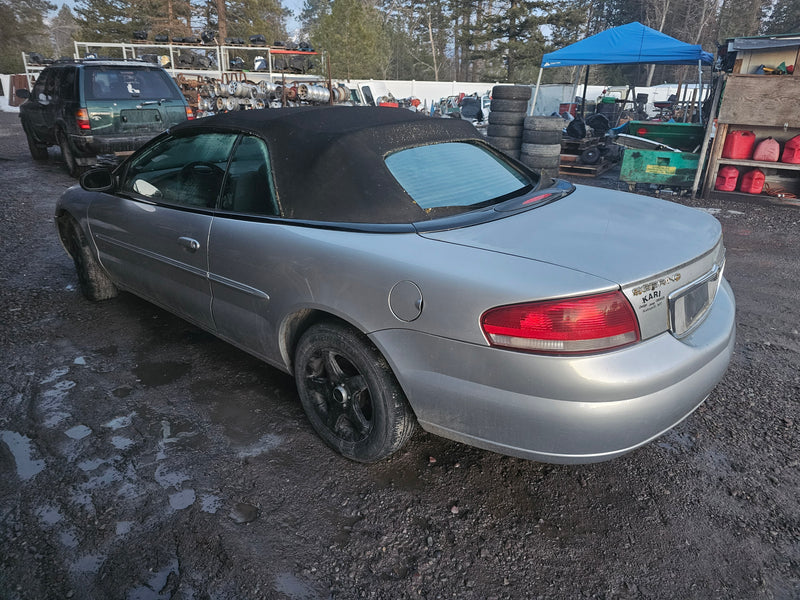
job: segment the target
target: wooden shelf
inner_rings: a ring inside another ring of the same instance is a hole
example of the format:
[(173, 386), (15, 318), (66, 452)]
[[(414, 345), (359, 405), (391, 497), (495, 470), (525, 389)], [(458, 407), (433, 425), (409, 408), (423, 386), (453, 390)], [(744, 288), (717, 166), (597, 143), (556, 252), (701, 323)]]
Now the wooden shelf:
[[(767, 171), (767, 184), (778, 185), (793, 194), (800, 194), (800, 164), (734, 159), (722, 157), (725, 139), (729, 132), (736, 130), (753, 131), (758, 141), (771, 137), (784, 144), (790, 139), (800, 134), (800, 124), (797, 111), (797, 99), (800, 95), (800, 76), (736, 75), (726, 75), (724, 93), (719, 113), (717, 132), (708, 160), (702, 196), (707, 197), (712, 194), (732, 194), (713, 189), (722, 164), (747, 168), (759, 168)], [(775, 198), (763, 195), (737, 193), (736, 197), (762, 198), (775, 203)]]
[(738, 159), (731, 159), (722, 157), (717, 160), (720, 163), (738, 166), (746, 166), (770, 169), (789, 170), (800, 171), (800, 164), (787, 163), (781, 162), (772, 162)]

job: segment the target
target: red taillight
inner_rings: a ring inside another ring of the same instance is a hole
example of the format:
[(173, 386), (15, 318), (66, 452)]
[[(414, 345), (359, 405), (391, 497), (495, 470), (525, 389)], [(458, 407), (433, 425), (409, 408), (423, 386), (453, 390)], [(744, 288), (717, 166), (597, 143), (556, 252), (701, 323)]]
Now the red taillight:
[(648, 129), (644, 128), (639, 128), (636, 133), (637, 133), (638, 136), (643, 136), (647, 134), (648, 133)]
[(91, 125), (89, 119), (89, 115), (87, 109), (80, 109), (76, 111), (76, 122), (79, 129), (84, 130), (91, 130)]
[(186, 115), (188, 120), (193, 120), (194, 118), (194, 114), (192, 109), (190, 106), (186, 106)]
[(596, 295), (499, 307), (487, 311), (481, 318), (481, 325), (490, 343), (495, 346), (541, 353), (583, 353), (612, 349), (638, 341), (640, 336), (637, 320), (630, 303), (620, 291)]

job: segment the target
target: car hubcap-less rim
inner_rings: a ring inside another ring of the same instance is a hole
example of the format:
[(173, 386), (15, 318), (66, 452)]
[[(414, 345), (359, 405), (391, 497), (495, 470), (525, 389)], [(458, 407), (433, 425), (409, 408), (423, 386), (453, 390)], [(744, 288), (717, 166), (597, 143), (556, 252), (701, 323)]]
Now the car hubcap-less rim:
[(312, 399), (315, 411), (328, 430), (341, 439), (350, 442), (359, 442), (368, 436), (372, 428), (372, 404), (369, 390), (366, 381), (355, 365), (345, 356), (333, 350), (325, 349), (316, 351), (308, 360), (305, 370), (305, 377), (308, 390)]

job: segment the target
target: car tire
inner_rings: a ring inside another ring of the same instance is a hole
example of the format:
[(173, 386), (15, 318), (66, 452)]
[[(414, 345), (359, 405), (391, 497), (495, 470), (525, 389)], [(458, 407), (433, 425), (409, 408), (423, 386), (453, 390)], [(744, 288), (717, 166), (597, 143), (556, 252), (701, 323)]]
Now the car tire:
[(526, 130), (545, 131), (556, 131), (561, 132), (566, 125), (566, 121), (560, 117), (542, 116), (527, 116), (524, 121), (524, 127)]
[(525, 129), (522, 134), (522, 139), (523, 143), (538, 144), (560, 144), (562, 140), (562, 131), (541, 131)]
[(525, 112), (504, 112), (492, 111), (489, 115), (489, 125), (508, 125), (518, 127), (521, 131), (525, 117)]
[(528, 104), (528, 100), (513, 100), (497, 98), (492, 100), (490, 106), (490, 110), (494, 112), (497, 111), (506, 112), (523, 113), (527, 112)]
[(36, 141), (31, 133), (25, 128), (24, 128), (30, 153), (33, 159), (37, 161), (43, 161), (48, 159), (48, 154), (47, 145)]
[(59, 130), (57, 137), (62, 156), (68, 172), (70, 176), (78, 178), (85, 169), (77, 164), (75, 154), (66, 134), (63, 130)]
[(496, 124), (490, 122), (487, 128), (487, 136), (492, 137), (507, 137), (516, 139), (518, 143), (523, 130), (521, 125), (514, 125)]
[(520, 148), (521, 153), (534, 156), (547, 157), (558, 157), (561, 153), (561, 144), (540, 144), (522, 143)]
[(301, 403), (313, 428), (326, 443), (347, 458), (361, 462), (375, 462), (392, 454), (402, 447), (416, 430), (416, 420), (402, 390), (386, 360), (369, 340), (348, 326), (336, 323), (323, 322), (312, 326), (301, 337), (296, 348), (294, 365), (295, 379)]
[(498, 85), (493, 87), (492, 92), (492, 99), (525, 100), (529, 100), (531, 96), (532, 88), (531, 86), (519, 85)]
[(67, 246), (74, 263), (81, 293), (89, 300), (94, 302), (107, 300), (117, 296), (118, 290), (97, 261), (91, 251), (88, 241), (75, 221), (71, 220), (68, 232)]
[(582, 151), (579, 157), (579, 163), (589, 165), (594, 165), (598, 163), (601, 157), (601, 153), (598, 147), (594, 146), (586, 149)]
[(544, 156), (525, 153), (520, 153), (520, 161), (533, 170), (546, 169), (557, 172), (560, 164), (560, 160), (558, 156)]
[(504, 151), (519, 151), (520, 145), (520, 138), (499, 136), (488, 136), (487, 141), (490, 145), (499, 150)]

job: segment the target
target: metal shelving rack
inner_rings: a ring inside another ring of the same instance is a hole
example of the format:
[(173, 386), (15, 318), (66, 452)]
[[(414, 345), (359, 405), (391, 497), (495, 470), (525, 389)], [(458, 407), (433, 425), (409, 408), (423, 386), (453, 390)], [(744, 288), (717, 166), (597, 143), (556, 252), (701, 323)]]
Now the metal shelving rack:
[[(249, 79), (257, 81), (262, 80), (277, 81), (284, 79), (295, 81), (309, 81), (320, 80), (319, 76), (300, 73), (286, 73), (275, 68), (274, 62), (276, 56), (320, 56), (316, 52), (293, 50), (280, 47), (245, 45), (219, 45), (213, 44), (197, 45), (177, 43), (152, 43), (145, 41), (133, 43), (81, 42), (74, 41), (75, 50), (74, 57), (78, 59), (105, 50), (115, 50), (122, 55), (111, 58), (139, 59), (145, 54), (155, 54), (168, 57), (169, 66), (164, 67), (173, 76), (179, 75), (217, 78), (224, 82), (242, 79), (242, 73)], [(190, 51), (215, 60), (216, 66), (208, 69), (192, 68), (182, 68), (177, 66), (177, 59), (182, 51)], [(242, 70), (230, 69), (230, 59), (243, 52), (253, 60), (253, 68)], [(263, 56), (266, 69), (257, 71), (254, 64), (259, 55)]]

